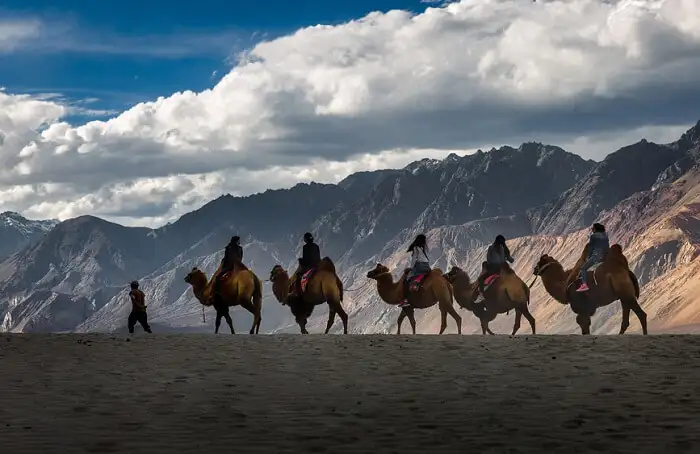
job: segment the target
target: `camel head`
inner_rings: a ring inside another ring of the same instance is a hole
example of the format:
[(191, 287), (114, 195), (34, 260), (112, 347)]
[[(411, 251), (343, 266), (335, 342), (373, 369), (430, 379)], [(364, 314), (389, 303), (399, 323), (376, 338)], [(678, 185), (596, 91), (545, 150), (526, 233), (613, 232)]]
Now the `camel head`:
[(372, 270), (367, 273), (366, 277), (370, 279), (375, 279), (375, 280), (381, 275), (386, 274), (390, 272), (388, 268), (385, 266), (379, 263), (377, 263), (376, 267)]
[(289, 277), (286, 271), (281, 265), (277, 264), (272, 269), (270, 273), (270, 277), (269, 280), (270, 282), (274, 282), (280, 279), (280, 278), (289, 279)]
[(281, 305), (287, 305), (290, 292), (290, 288), (289, 287), (291, 284), (289, 276), (284, 268), (278, 264), (273, 267), (270, 273), (269, 281), (272, 282), (272, 293)]
[(558, 261), (552, 257), (546, 254), (543, 254), (535, 266), (533, 272), (534, 276), (540, 276), (548, 268), (553, 265), (558, 265), (560, 268), (561, 266)]
[[(452, 267), (447, 273), (443, 274), (443, 278), (444, 278), (449, 282), (452, 284), (457, 277), (462, 274), (466, 275), (467, 273), (463, 271), (460, 267), (454, 266), (452, 266)], [(468, 280), (468, 276), (467, 274), (467, 278)]]
[(207, 281), (206, 275), (200, 270), (196, 267), (195, 267), (185, 276), (184, 281), (189, 284), (193, 286), (206, 285)]

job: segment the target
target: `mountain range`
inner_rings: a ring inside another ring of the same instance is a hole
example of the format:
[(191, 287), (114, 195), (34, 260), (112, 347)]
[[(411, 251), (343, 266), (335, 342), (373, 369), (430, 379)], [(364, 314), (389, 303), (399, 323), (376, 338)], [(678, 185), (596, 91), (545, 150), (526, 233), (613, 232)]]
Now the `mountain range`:
[[(313, 232), (324, 254), (333, 258), (346, 287), (344, 307), (350, 316), (351, 333), (393, 332), (398, 309), (380, 302), (373, 281), (366, 280), (366, 271), (381, 261), (398, 275), (410, 259), (404, 250), (417, 233), (427, 233), (433, 265), (445, 269), (457, 264), (475, 277), (487, 246), (498, 233), (505, 235), (515, 259), (516, 273), (529, 282), (535, 262), (544, 250), (571, 266), (585, 244), (588, 226), (595, 221), (605, 222), (613, 242), (621, 244), (642, 286), (641, 303), (650, 316), (650, 329), (658, 331), (694, 331), (700, 323), (698, 244), (700, 240), (700, 121), (672, 144), (656, 144), (643, 140), (613, 152), (600, 162), (585, 160), (556, 146), (530, 143), (437, 160), (423, 159), (400, 169), (354, 173), (337, 184), (303, 184), (244, 197), (222, 196), (162, 227), (156, 229), (125, 227), (89, 215), (63, 221), (29, 221), (14, 213), (1, 214), (0, 311), (3, 331), (32, 332), (95, 331), (110, 332), (123, 330), (130, 305), (126, 296), (128, 282), (138, 278), (149, 303), (149, 316), (155, 330), (212, 332), (211, 317), (202, 322), (202, 309), (183, 278), (194, 265), (210, 273), (216, 269), (228, 239), (235, 234), (241, 235), (246, 264), (264, 280), (275, 263), (292, 268), (301, 248), (301, 237), (305, 231)], [(552, 300), (538, 284), (533, 287), (531, 309), (541, 333), (574, 333), (578, 330), (568, 309)], [(276, 303), (267, 284), (264, 293), (262, 332), (298, 332), (288, 309)], [(594, 318), (594, 333), (614, 333), (619, 323), (619, 304), (600, 310)], [(426, 310), (419, 320), (419, 332), (437, 332), (438, 310)], [(232, 313), (237, 331), (248, 329), (251, 315), (235, 308)], [(326, 307), (318, 307), (308, 327), (319, 332), (325, 325)], [(477, 321), (470, 313), (464, 313), (464, 332), (480, 332)], [(500, 316), (492, 326), (503, 333), (512, 325), (512, 316)]]

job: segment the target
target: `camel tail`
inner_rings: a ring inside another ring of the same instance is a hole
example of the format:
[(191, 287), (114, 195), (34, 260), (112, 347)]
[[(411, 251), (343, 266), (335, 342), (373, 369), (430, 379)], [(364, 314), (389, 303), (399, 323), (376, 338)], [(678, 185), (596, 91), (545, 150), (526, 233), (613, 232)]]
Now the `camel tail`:
[(639, 298), (640, 294), (640, 288), (638, 280), (635, 274), (630, 270), (628, 270), (629, 276), (634, 286), (636, 299), (637, 298)]
[(344, 300), (344, 293), (343, 284), (339, 277), (336, 274), (336, 281), (339, 291), (340, 302), (343, 302)]
[(522, 284), (526, 298), (526, 305), (529, 306), (530, 300), (530, 289), (525, 282), (522, 282)]
[(254, 282), (253, 297), (253, 301), (255, 305), (262, 304), (262, 283), (258, 277), (254, 274), (253, 273)]

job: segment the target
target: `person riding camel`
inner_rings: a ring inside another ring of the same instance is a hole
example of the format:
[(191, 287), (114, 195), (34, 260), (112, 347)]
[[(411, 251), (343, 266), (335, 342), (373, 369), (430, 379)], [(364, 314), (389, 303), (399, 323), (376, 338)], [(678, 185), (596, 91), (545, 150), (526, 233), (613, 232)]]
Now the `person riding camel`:
[(319, 246), (314, 242), (314, 238), (310, 232), (306, 232), (303, 237), (305, 243), (302, 249), (302, 257), (298, 259), (299, 265), (294, 280), (294, 288), (297, 295), (301, 295), (302, 291), (301, 287), (303, 274), (308, 271), (317, 268), (321, 261), (321, 255)]
[(610, 248), (609, 239), (604, 226), (598, 223), (594, 223), (592, 226), (588, 244), (588, 254), (587, 259), (581, 267), (578, 277), (581, 281), (581, 286), (575, 291), (580, 292), (585, 292), (590, 290), (587, 284), (587, 273), (588, 269), (599, 263), (603, 262)]
[(222, 259), (220, 267), (220, 272), (215, 276), (214, 291), (215, 304), (221, 303), (220, 287), (222, 278), (227, 272), (235, 272), (237, 266), (242, 264), (243, 256), (243, 249), (240, 245), (240, 236), (233, 236), (225, 249), (224, 256)]
[(514, 259), (511, 254), (507, 246), (504, 236), (499, 234), (491, 245), (487, 248), (486, 260), (482, 265), (482, 272), (478, 279), (478, 295), (474, 303), (479, 304), (485, 300), (484, 294), (486, 286), (491, 284), (497, 278), (506, 262), (514, 263)]
[(428, 249), (426, 236), (423, 234), (419, 234), (410, 245), (407, 251), (411, 253), (411, 267), (403, 284), (404, 286), (404, 297), (397, 307), (403, 308), (409, 306), (408, 296), (410, 288), (410, 283), (411, 279), (417, 276), (428, 273), (431, 271), (430, 263), (427, 254)]

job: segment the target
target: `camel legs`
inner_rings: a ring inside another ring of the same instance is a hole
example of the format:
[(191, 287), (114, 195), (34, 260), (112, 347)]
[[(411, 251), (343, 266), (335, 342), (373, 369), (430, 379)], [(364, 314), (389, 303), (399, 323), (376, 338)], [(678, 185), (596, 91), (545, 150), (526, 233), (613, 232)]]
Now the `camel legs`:
[(226, 321), (230, 328), (231, 334), (236, 334), (233, 327), (232, 320), (229, 313), (229, 307), (226, 305), (220, 305), (215, 307), (216, 312), (215, 329), (215, 334), (218, 334), (221, 322), (222, 316)]
[(444, 308), (440, 307), (441, 317), (441, 324), (439, 332), (440, 336), (441, 335), (443, 334), (447, 326), (447, 312)]
[(515, 308), (515, 312), (516, 312), (514, 325), (512, 335), (515, 335), (519, 329), (521, 325), (521, 318), (524, 316), (530, 325), (533, 335), (536, 334), (535, 320), (529, 311), (526, 303), (525, 303)]
[(307, 330), (306, 329), (307, 318), (303, 317), (298, 317), (297, 316), (296, 321), (300, 327), (301, 333), (304, 334), (309, 334)]
[(629, 318), (630, 318), (631, 309), (623, 303), (622, 308), (622, 317), (620, 329), (619, 334), (620, 335), (624, 334), (628, 328), (630, 324)]
[[(622, 305), (623, 309), (623, 318), (620, 335), (621, 333), (622, 335), (629, 325), (629, 316), (630, 310), (633, 311), (639, 320), (641, 325), (643, 334), (646, 335), (648, 334), (647, 325), (647, 314), (641, 307), (636, 299), (632, 298), (630, 299), (621, 300)], [(625, 321), (627, 322), (625, 327)]]
[(511, 335), (514, 336), (517, 332), (519, 329), (521, 325), (522, 312), (518, 310), (516, 310), (515, 320), (514, 323), (513, 330)]
[(487, 333), (490, 335), (495, 335), (495, 334), (489, 327), (489, 321), (485, 318), (487, 317), (480, 318), (480, 319), (482, 330), (482, 335), (486, 335)]
[(258, 334), (261, 321), (261, 314), (260, 307), (249, 301), (242, 301), (241, 306), (248, 311), (253, 314), (253, 323), (249, 332), (249, 334)]
[(414, 314), (414, 310), (411, 306), (406, 308), (403, 308), (398, 318), (397, 323), (398, 327), (397, 334), (401, 334), (401, 325), (405, 317), (408, 317), (412, 330), (412, 334), (416, 334), (416, 322)]
[(591, 316), (587, 315), (580, 314), (576, 316), (576, 321), (579, 325), (581, 327), (582, 335), (590, 335)]
[(342, 304), (338, 301), (328, 301), (329, 312), (329, 316), (325, 334), (328, 334), (331, 328), (334, 323), (336, 314), (337, 313), (340, 318), (343, 325), (344, 334), (348, 334), (348, 316), (342, 307)]
[(335, 320), (336, 312), (335, 308), (333, 307), (329, 304), (329, 314), (326, 329), (324, 333), (324, 334), (328, 334)]
[(462, 334), (462, 321), (461, 317), (452, 306), (444, 307), (441, 304), (440, 308), (441, 316), (441, 325), (440, 329), (439, 334), (443, 334), (447, 327), (447, 314), (451, 315), (454, 320), (455, 320), (457, 327), (458, 334)]
[(451, 304), (444, 308), (440, 307), (442, 318), (442, 324), (440, 333), (441, 335), (447, 325), (446, 320), (446, 315), (448, 314), (455, 320), (457, 327), (457, 333), (461, 335), (462, 333), (462, 318), (457, 312), (454, 308), (452, 304)]

